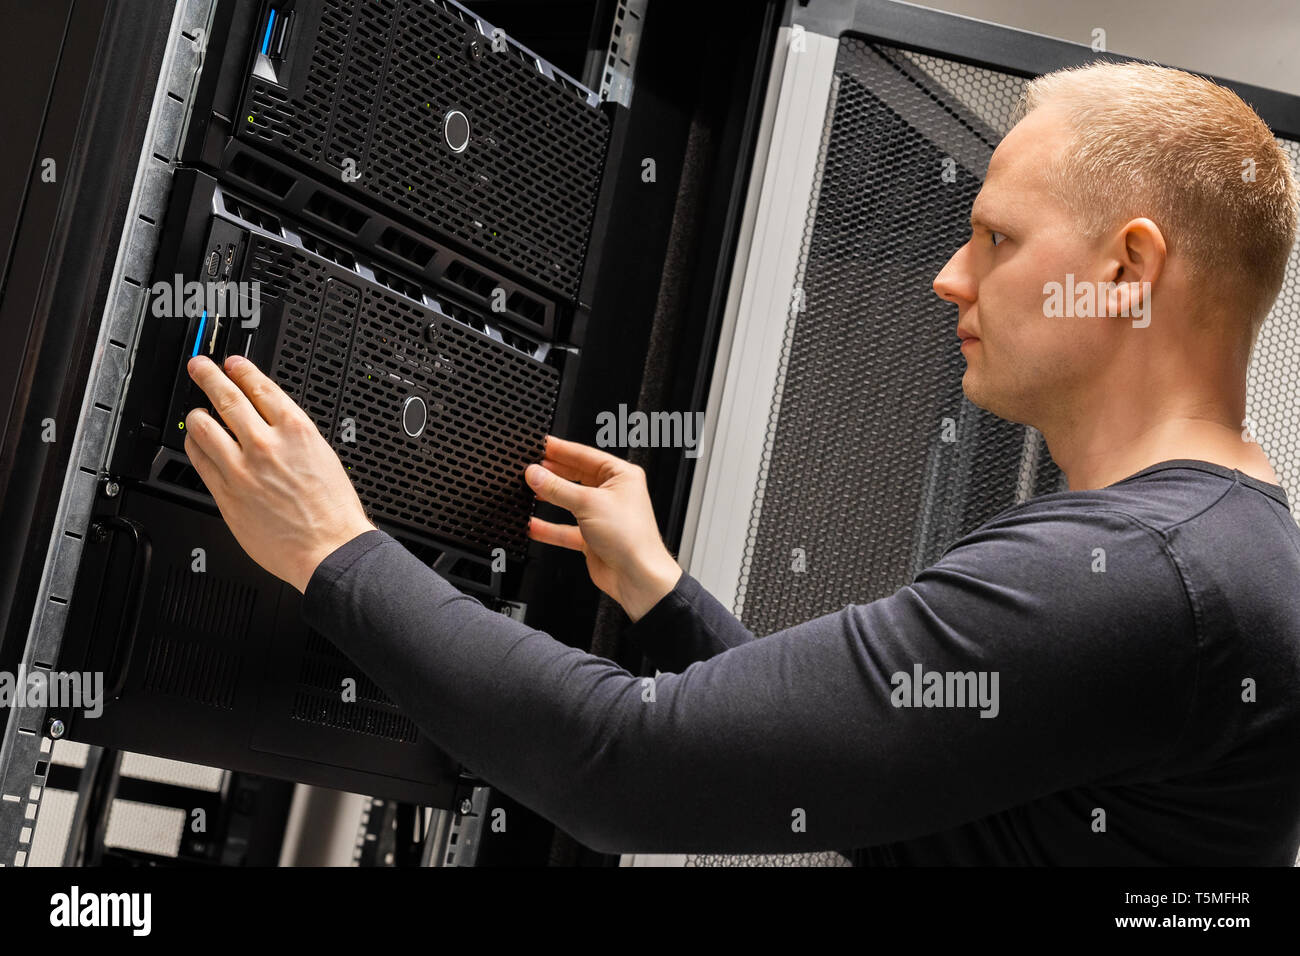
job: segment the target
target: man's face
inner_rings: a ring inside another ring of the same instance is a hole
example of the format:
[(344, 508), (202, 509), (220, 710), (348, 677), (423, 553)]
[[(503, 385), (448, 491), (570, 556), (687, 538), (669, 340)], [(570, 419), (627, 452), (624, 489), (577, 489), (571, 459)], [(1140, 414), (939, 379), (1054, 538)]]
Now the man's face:
[(1063, 116), (1046, 106), (1030, 113), (1007, 134), (993, 154), (984, 184), (972, 205), (972, 237), (951, 258), (932, 283), (937, 295), (958, 305), (958, 330), (977, 339), (961, 346), (967, 364), (962, 391), (975, 404), (1007, 420), (1028, 424), (1066, 408), (1106, 359), (1115, 342), (1106, 324), (1095, 319), (1046, 317), (1044, 287), (1047, 282), (1065, 283), (1066, 273), (1072, 273), (1076, 282), (1107, 280), (1101, 254), (1081, 238), (1068, 208), (1048, 192), (1044, 171), (1069, 131)]

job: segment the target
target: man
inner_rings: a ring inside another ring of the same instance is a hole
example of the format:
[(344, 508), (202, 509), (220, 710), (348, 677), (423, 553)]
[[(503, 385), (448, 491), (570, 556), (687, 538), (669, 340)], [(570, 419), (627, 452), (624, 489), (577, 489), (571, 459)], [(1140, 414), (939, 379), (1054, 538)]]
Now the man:
[(1029, 87), (1023, 118), (998, 147), (972, 211), (972, 235), (933, 282), (936, 293), (956, 305), (968, 398), (998, 415), (1039, 428), (1070, 486), (998, 514), (894, 594), (755, 640), (662, 547), (640, 469), (595, 449), (551, 438), (544, 461), (525, 472), (537, 495), (574, 513), (576, 528), (533, 520), (534, 539), (584, 551), (593, 581), (622, 605), (661, 674), (651, 682), (494, 613), (457, 591), (370, 523), (336, 457), (301, 410), (247, 361), (192, 361), (191, 373), (235, 434), (233, 439), (201, 410), (186, 418), (186, 449), (240, 543), (257, 562), (304, 593), (304, 616), (362, 666), (450, 755), (599, 851), (785, 852), (851, 848), (863, 863), (1292, 864), (1300, 844), (1300, 533), (1266, 455), (1243, 428), (1247, 361), (1258, 329), (1278, 292), (1297, 227), (1296, 183), (1285, 156), (1258, 117), (1232, 93), (1186, 73), (1142, 64), (1102, 65), (1044, 76)]

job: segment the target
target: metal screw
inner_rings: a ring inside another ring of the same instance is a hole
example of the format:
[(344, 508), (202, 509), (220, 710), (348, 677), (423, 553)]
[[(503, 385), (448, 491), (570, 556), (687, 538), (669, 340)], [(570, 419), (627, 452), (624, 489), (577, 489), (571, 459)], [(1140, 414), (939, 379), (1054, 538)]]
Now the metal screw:
[(117, 496), (120, 491), (120, 485), (115, 481), (109, 480), (111, 481), (106, 482), (104, 489), (106, 496), (112, 498)]
[(473, 807), (472, 802), (469, 798), (463, 798), (459, 807), (461, 815), (467, 815), (471, 812)]
[(49, 731), (49, 736), (53, 739), (59, 739), (63, 737), (66, 729), (62, 720), (55, 718), (50, 720)]
[(481, 60), (483, 53), (482, 45), (476, 40), (472, 40), (468, 46), (468, 54), (472, 60)]

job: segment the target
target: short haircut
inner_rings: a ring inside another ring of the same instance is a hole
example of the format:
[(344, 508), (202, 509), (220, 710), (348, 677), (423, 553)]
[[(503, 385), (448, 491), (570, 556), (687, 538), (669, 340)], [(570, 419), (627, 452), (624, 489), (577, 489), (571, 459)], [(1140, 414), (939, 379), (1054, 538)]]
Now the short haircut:
[(1203, 277), (1202, 291), (1220, 306), (1239, 313), (1252, 345), (1281, 288), (1296, 236), (1300, 199), (1289, 157), (1260, 116), (1234, 92), (1205, 78), (1184, 71), (1148, 63), (1099, 61), (1046, 74), (1028, 83), (1017, 109), (1016, 120), (1043, 106), (1064, 108), (1072, 130), (1069, 142), (1047, 173), (1050, 190), (1079, 218), (1081, 231), (1094, 241), (1133, 218), (1148, 217), (1160, 227), (1170, 255), (1183, 257), (1193, 275)]

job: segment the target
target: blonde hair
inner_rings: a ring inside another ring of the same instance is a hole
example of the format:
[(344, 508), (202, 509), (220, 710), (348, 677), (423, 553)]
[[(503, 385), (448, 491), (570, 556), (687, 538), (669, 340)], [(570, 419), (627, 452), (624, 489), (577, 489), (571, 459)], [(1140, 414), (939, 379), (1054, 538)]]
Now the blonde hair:
[(1081, 230), (1093, 241), (1135, 217), (1148, 217), (1160, 227), (1170, 255), (1183, 256), (1193, 274), (1203, 276), (1202, 291), (1220, 304), (1240, 313), (1251, 345), (1279, 293), (1296, 236), (1300, 207), (1296, 179), (1287, 154), (1260, 117), (1233, 91), (1192, 73), (1148, 63), (1100, 61), (1050, 73), (1029, 82), (1017, 107), (1016, 120), (1042, 106), (1064, 107), (1072, 130), (1069, 142), (1047, 173), (1050, 189), (1079, 217)]

